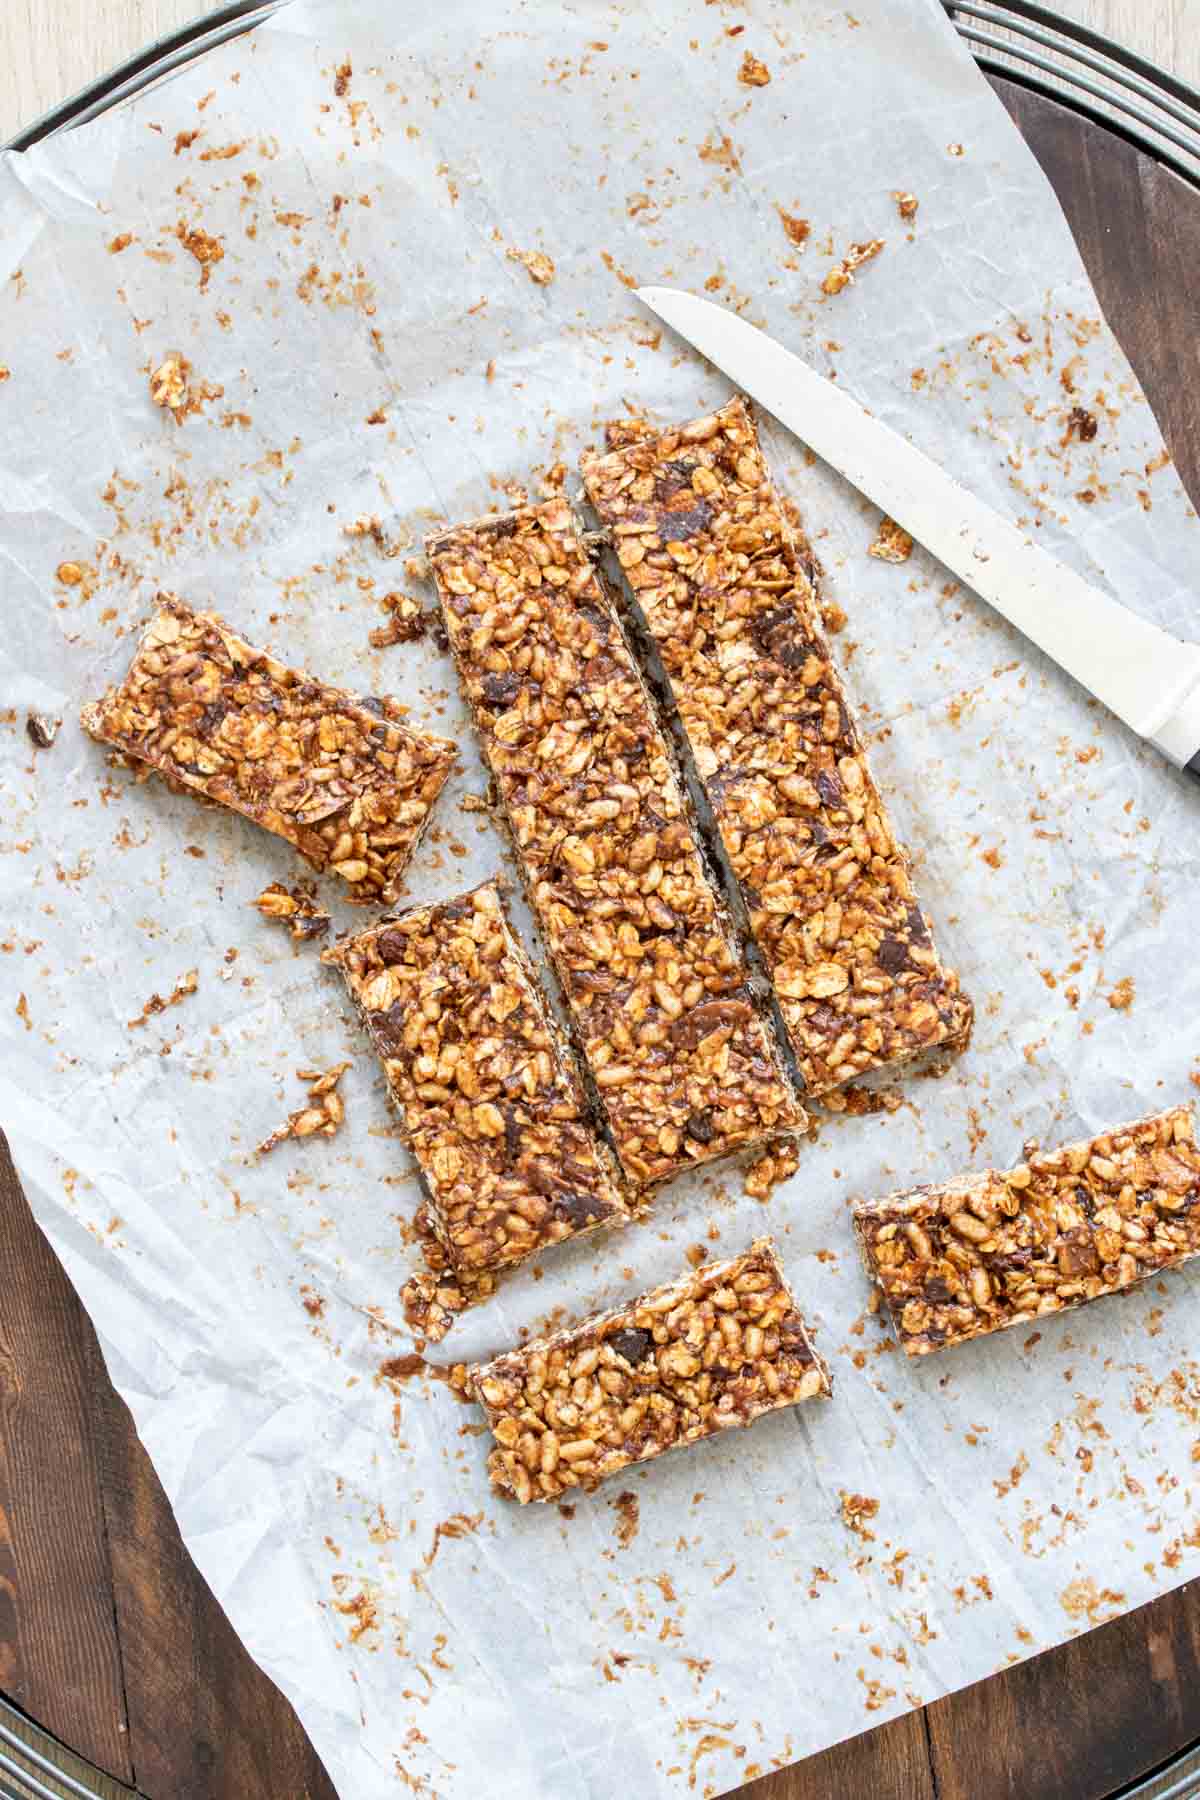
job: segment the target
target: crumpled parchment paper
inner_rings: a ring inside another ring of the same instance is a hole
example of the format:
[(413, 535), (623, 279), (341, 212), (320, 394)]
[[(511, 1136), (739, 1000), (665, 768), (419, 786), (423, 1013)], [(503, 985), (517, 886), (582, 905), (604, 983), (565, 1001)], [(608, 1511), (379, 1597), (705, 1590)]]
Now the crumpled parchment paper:
[[(0, 1109), (33, 1207), (82, 1294), (196, 1559), (253, 1653), (293, 1700), (346, 1800), (405, 1793), (552, 1800), (717, 1792), (977, 1678), (1167, 1589), (1197, 1571), (1195, 1273), (910, 1367), (871, 1318), (848, 1227), (848, 1197), (1017, 1158), (1026, 1135), (1063, 1140), (1186, 1097), (1195, 1065), (1194, 801), (1170, 770), (918, 551), (902, 566), (867, 559), (878, 515), (770, 426), (767, 449), (824, 562), (848, 678), (942, 943), (979, 1003), (975, 1044), (943, 1080), (908, 1079), (895, 1114), (824, 1118), (795, 1175), (764, 1208), (724, 1169), (662, 1194), (650, 1225), (546, 1256), (459, 1324), (438, 1355), (465, 1358), (674, 1274), (691, 1244), (730, 1254), (767, 1226), (835, 1371), (836, 1396), (651, 1466), (568, 1508), (511, 1509), (489, 1498), (476, 1416), (434, 1378), (386, 1371), (411, 1350), (396, 1292), (418, 1261), (406, 1229), (418, 1195), (372, 1060), (333, 975), (249, 906), (261, 887), (305, 873), (280, 840), (111, 767), (75, 723), (80, 702), (122, 671), (156, 585), (216, 607), (252, 638), (336, 681), (409, 699), (415, 719), (461, 736), (463, 763), (411, 872), (412, 897), (447, 896), (504, 863), (495, 829), (459, 803), (484, 787), (447, 660), (431, 642), (372, 649), (386, 592), (418, 592), (404, 563), (431, 524), (472, 516), (576, 454), (627, 404), (681, 420), (725, 398), (723, 382), (640, 312), (629, 281), (690, 285), (746, 310), (1127, 603), (1182, 633), (1194, 625), (1196, 522), (1043, 178), (933, 0), (864, 0), (842, 7), (546, 0), (520, 8), (313, 0), (89, 127), (0, 162), (0, 704)], [(253, 1146), (305, 1097), (293, 1071), (347, 1057), (344, 1130), (254, 1159)], [(209, 396), (180, 425), (149, 401), (148, 371), (178, 349)], [(840, 295), (820, 284), (849, 246), (882, 236), (887, 246)], [(136, 1028), (126, 1023), (194, 967), (197, 992)], [(34, 751), (23, 729), (27, 709), (65, 717), (54, 748)], [(551, 257), (555, 278), (541, 286), (509, 249)], [(770, 71), (766, 86), (738, 79), (747, 51)], [(339, 929), (363, 923), (325, 883)], [(899, 218), (894, 190), (919, 197), (916, 221)], [(383, 542), (346, 529), (377, 515)]]

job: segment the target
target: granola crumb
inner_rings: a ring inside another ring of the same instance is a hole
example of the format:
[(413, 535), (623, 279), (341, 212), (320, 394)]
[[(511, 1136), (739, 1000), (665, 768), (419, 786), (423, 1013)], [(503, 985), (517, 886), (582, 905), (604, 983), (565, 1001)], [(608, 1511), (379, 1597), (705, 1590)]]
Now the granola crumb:
[(840, 605), (829, 601), (822, 601), (821, 606), (822, 621), (827, 631), (832, 635), (837, 635), (843, 630), (848, 622), (848, 615)]
[(842, 1491), (840, 1495), (841, 1515), (844, 1524), (864, 1541), (869, 1542), (874, 1541), (874, 1533), (869, 1530), (867, 1522), (875, 1518), (879, 1510), (879, 1500), (870, 1496)]
[(506, 253), (508, 258), (524, 266), (533, 282), (538, 285), (548, 285), (555, 279), (556, 268), (552, 258), (540, 251), (523, 251), (514, 247), (509, 247)]
[(794, 1139), (780, 1139), (752, 1162), (746, 1171), (742, 1190), (750, 1197), (764, 1204), (770, 1197), (774, 1188), (794, 1174), (799, 1165), (799, 1151)]
[(30, 711), (26, 719), (26, 733), (35, 747), (41, 749), (49, 749), (54, 743), (62, 723), (61, 719)]
[(1116, 983), (1106, 997), (1109, 1006), (1116, 1011), (1128, 1011), (1133, 1005), (1136, 991), (1134, 977), (1126, 976)]
[(206, 400), (219, 400), (225, 390), (215, 382), (192, 382), (193, 367), (182, 351), (171, 351), (149, 377), (149, 398), (171, 416), (180, 426), (191, 412), (203, 412)]
[(853, 283), (856, 270), (879, 255), (885, 247), (886, 240), (877, 238), (868, 241), (852, 244), (842, 261), (829, 271), (821, 285), (822, 292), (828, 295), (835, 295)]
[(120, 254), (130, 246), (135, 241), (135, 234), (131, 232), (123, 232), (113, 237), (109, 242), (107, 247), (109, 254), (115, 255)]
[(752, 87), (763, 87), (770, 83), (771, 75), (767, 65), (748, 50), (744, 54), (743, 60), (738, 72), (738, 81), (744, 85)]
[(965, 148), (963, 144), (958, 142), (953, 142), (947, 145), (947, 153), (951, 156), (957, 158), (962, 158), (965, 154)]
[(899, 215), (904, 221), (911, 221), (916, 217), (919, 206), (919, 202), (916, 196), (910, 192), (898, 190), (893, 192), (893, 198), (896, 204)]
[(145, 1003), (139, 1015), (127, 1021), (127, 1028), (134, 1029), (142, 1026), (148, 1022), (149, 1018), (179, 1004), (185, 999), (196, 992), (198, 987), (198, 969), (191, 969), (182, 976), (168, 997), (164, 998), (154, 992)]
[(190, 227), (181, 219), (177, 224), (175, 235), (184, 248), (193, 256), (200, 268), (200, 290), (207, 288), (213, 267), (225, 257), (224, 241), (219, 237), (210, 234), (198, 227)]
[(285, 1124), (274, 1131), (257, 1148), (257, 1155), (265, 1155), (289, 1138), (303, 1138), (315, 1135), (331, 1137), (340, 1129), (345, 1117), (344, 1104), (336, 1090), (342, 1076), (351, 1063), (345, 1060), (325, 1071), (306, 1069), (296, 1071), (297, 1078), (309, 1083), (309, 1105), (291, 1114)]
[(629, 1546), (637, 1536), (639, 1528), (639, 1504), (638, 1497), (630, 1491), (623, 1491), (612, 1504), (617, 1515), (615, 1531), (618, 1543), (624, 1548)]
[(288, 925), (292, 938), (298, 941), (307, 941), (326, 935), (331, 925), (331, 916), (317, 907), (311, 892), (302, 886), (289, 889), (278, 883), (273, 883), (261, 892), (252, 903), (264, 917)]
[(808, 218), (802, 217), (789, 213), (782, 207), (777, 205), (776, 209), (784, 231), (790, 242), (798, 247), (803, 247), (809, 240), (811, 233), (811, 224)]
[(370, 630), (368, 637), (372, 648), (380, 649), (402, 642), (414, 642), (423, 639), (434, 621), (434, 615), (426, 609), (418, 599), (395, 589), (381, 596), (380, 605), (389, 615), (387, 624)]
[(892, 519), (885, 516), (881, 522), (874, 540), (868, 547), (868, 554), (880, 560), (898, 564), (906, 562), (910, 556), (913, 548), (913, 537)]

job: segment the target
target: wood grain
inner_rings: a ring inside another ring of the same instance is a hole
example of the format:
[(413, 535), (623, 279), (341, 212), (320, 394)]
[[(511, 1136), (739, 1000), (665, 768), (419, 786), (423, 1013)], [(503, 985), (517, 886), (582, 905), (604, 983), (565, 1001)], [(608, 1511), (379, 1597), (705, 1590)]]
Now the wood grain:
[(92, 1762), (123, 1781), (132, 1775), (110, 1563), (90, 1421), (94, 1372), (87, 1355), (91, 1331), (77, 1297), (24, 1202), (4, 1142), (0, 1137), (0, 1644), (0, 1688), (24, 1710), (47, 1725)]
[(89, 1357), (97, 1463), (104, 1506), (129, 1716), (131, 1760), (139, 1789), (156, 1800), (234, 1800), (336, 1800), (334, 1790), (291, 1707), (255, 1665), (188, 1556), (163, 1489), (137, 1437), (129, 1410), (111, 1387), (93, 1337)]

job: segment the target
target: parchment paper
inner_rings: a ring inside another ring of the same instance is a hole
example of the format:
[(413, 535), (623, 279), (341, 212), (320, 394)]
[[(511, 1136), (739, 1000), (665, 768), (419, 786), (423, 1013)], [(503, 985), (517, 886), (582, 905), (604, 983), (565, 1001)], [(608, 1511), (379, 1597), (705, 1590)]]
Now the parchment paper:
[[(493, 827), (457, 803), (484, 786), (446, 660), (431, 643), (371, 650), (382, 594), (411, 585), (400, 557), (345, 527), (378, 514), (390, 549), (489, 506), (581, 449), (626, 402), (680, 420), (725, 398), (722, 381), (643, 317), (626, 279), (708, 288), (792, 344), (1079, 567), (1169, 628), (1195, 631), (1196, 525), (1142, 394), (1105, 324), (1048, 185), (932, 0), (855, 0), (855, 7), (684, 4), (327, 4), (300, 4), (128, 108), (0, 166), (0, 567), (3, 571), (0, 1108), (35, 1212), (78, 1286), (197, 1560), (253, 1653), (293, 1700), (346, 1800), (408, 1792), (530, 1800), (720, 1792), (1133, 1607), (1197, 1571), (1195, 1274), (909, 1367), (873, 1319), (848, 1229), (848, 1197), (1017, 1157), (1027, 1134), (1059, 1141), (1185, 1098), (1195, 1073), (1194, 804), (1182, 781), (920, 553), (899, 567), (866, 558), (878, 517), (781, 432), (767, 441), (848, 616), (840, 651), (928, 908), (979, 1006), (975, 1045), (943, 1080), (910, 1080), (894, 1115), (824, 1119), (794, 1178), (763, 1208), (728, 1170), (663, 1193), (650, 1226), (547, 1256), (458, 1326), (440, 1354), (466, 1358), (676, 1273), (690, 1244), (730, 1254), (767, 1226), (835, 1370), (836, 1396), (651, 1466), (574, 1507), (511, 1509), (489, 1498), (474, 1416), (431, 1378), (387, 1379), (380, 1366), (410, 1349), (396, 1292), (417, 1261), (405, 1231), (418, 1191), (337, 980), (248, 906), (265, 883), (305, 872), (280, 840), (110, 767), (75, 723), (80, 702), (122, 671), (156, 585), (215, 606), (252, 638), (340, 683), (408, 698), (415, 717), (461, 737), (463, 764), (411, 873), (413, 897), (449, 896), (504, 861)], [(293, 1071), (347, 1057), (345, 1130), (255, 1161), (251, 1148), (304, 1097)], [(180, 425), (150, 404), (146, 373), (174, 348), (220, 393)], [(819, 283), (850, 243), (882, 236), (886, 250), (833, 299)], [(126, 1023), (194, 966), (199, 991), (138, 1029)], [(53, 750), (30, 749), (26, 709), (65, 716)], [(506, 250), (547, 252), (557, 277), (538, 287)], [(207, 279), (185, 241), (199, 226), (224, 246)], [(807, 246), (790, 243), (776, 208), (811, 221)], [(769, 86), (738, 81), (747, 49), (768, 65)], [(871, 1500), (856, 1532), (842, 1523), (843, 1494)], [(1093, 442), (1068, 429), (1076, 405), (1099, 422)], [(920, 199), (912, 230), (897, 217), (895, 189)], [(339, 928), (364, 923), (326, 883)]]

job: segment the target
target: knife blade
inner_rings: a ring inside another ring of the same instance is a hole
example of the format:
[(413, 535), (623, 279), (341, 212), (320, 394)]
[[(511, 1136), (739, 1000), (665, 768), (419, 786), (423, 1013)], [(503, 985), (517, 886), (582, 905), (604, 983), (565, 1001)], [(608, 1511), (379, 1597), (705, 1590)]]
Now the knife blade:
[(709, 301), (670, 288), (648, 287), (635, 290), (645, 305), (863, 493), (1135, 731), (1181, 768), (1200, 778), (1200, 644), (1179, 640), (1087, 581), (975, 495), (892, 428), (874, 417), (846, 392), (750, 323)]

